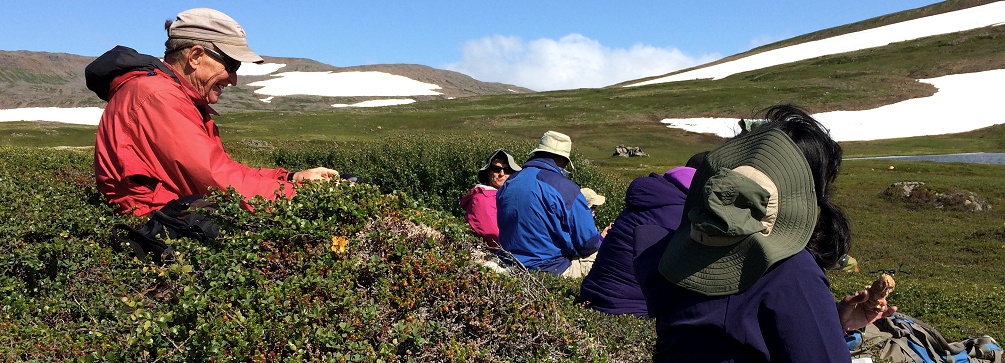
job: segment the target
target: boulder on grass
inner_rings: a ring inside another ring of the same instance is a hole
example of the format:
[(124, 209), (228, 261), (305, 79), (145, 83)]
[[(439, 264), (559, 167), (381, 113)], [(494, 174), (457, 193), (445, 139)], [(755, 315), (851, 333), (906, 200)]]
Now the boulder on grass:
[(933, 206), (937, 209), (956, 211), (977, 212), (989, 211), (992, 206), (987, 200), (972, 192), (961, 189), (953, 189), (949, 191), (940, 191), (932, 188), (924, 182), (914, 181), (910, 182), (896, 182), (885, 189), (883, 195), (895, 199), (903, 200), (910, 205), (917, 207)]
[(633, 157), (650, 156), (638, 147), (633, 147), (622, 145), (618, 145), (615, 149), (613, 156), (628, 157)]

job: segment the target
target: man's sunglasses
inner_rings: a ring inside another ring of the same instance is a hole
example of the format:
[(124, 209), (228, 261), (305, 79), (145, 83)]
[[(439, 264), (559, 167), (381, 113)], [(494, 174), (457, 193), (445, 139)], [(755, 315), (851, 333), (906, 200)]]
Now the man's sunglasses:
[(491, 165), (487, 170), (494, 173), (503, 172), (507, 174), (512, 174), (514, 170), (495, 165)]
[(222, 55), (219, 53), (208, 48), (204, 48), (205, 52), (218, 60), (225, 66), (225, 70), (229, 73), (236, 73), (241, 66), (241, 62), (238, 61), (226, 56)]

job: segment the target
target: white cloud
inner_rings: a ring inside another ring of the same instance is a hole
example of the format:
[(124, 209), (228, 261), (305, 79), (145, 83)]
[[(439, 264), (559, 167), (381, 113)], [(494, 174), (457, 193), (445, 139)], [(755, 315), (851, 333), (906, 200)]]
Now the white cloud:
[(712, 61), (722, 57), (718, 54), (691, 57), (674, 48), (662, 48), (639, 44), (626, 49), (607, 48), (597, 41), (578, 34), (571, 34), (556, 40), (544, 38), (527, 42), (515, 37), (495, 36), (469, 41), (465, 44), (461, 61), (445, 65), (444, 68), (466, 74), (478, 80), (513, 84), (539, 91), (582, 88), (603, 87), (629, 80), (667, 73)]

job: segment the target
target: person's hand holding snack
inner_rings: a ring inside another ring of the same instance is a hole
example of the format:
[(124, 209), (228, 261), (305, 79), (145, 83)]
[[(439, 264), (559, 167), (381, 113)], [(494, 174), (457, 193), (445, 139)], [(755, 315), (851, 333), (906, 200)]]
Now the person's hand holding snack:
[(883, 274), (866, 290), (859, 291), (842, 299), (838, 304), (839, 315), (842, 326), (845, 330), (854, 330), (862, 328), (878, 319), (892, 315), (898, 309), (894, 306), (889, 306), (886, 299), (895, 287), (895, 283), (891, 275)]

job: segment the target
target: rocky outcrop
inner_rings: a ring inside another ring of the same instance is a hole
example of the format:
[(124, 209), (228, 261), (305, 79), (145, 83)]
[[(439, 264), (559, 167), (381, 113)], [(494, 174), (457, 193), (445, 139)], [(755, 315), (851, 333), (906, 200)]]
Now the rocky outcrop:
[(959, 189), (953, 189), (947, 192), (936, 190), (924, 182), (913, 181), (911, 182), (896, 182), (885, 189), (883, 195), (891, 199), (902, 200), (911, 205), (918, 207), (933, 207), (940, 210), (975, 212), (985, 212), (990, 210), (992, 206), (987, 200), (970, 191)]
[(631, 147), (622, 145), (618, 145), (615, 149), (613, 156), (628, 157), (633, 157), (650, 156), (638, 147)]

